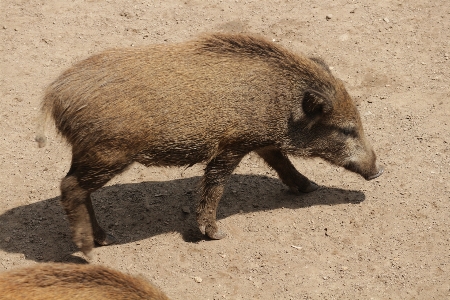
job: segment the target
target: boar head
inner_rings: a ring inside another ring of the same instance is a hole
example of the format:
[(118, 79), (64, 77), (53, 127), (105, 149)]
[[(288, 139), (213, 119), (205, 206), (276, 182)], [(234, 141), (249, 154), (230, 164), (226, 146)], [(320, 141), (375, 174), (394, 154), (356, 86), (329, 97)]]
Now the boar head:
[(355, 104), (340, 80), (333, 77), (333, 86), (322, 86), (311, 89), (306, 89), (303, 94), (301, 103), (302, 117), (296, 121), (291, 118), (289, 128), (291, 141), (297, 144), (297, 149), (302, 148), (300, 156), (319, 157), (331, 163), (345, 168), (359, 174), (367, 180), (375, 179), (383, 173), (383, 168), (377, 164), (375, 152), (365, 136), (360, 116)]

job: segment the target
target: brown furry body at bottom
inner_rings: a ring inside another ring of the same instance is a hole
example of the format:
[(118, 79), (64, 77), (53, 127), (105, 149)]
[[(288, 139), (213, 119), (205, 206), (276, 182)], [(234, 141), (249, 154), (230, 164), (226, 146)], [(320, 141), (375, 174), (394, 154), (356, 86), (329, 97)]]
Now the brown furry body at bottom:
[(75, 299), (98, 300), (109, 300), (113, 299), (118, 300), (126, 299), (131, 300), (146, 299), (151, 300), (170, 300), (167, 296), (145, 279), (128, 275), (102, 266), (94, 265), (63, 264), (53, 263), (45, 263), (10, 271), (0, 273), (0, 299), (5, 300), (70, 300)]

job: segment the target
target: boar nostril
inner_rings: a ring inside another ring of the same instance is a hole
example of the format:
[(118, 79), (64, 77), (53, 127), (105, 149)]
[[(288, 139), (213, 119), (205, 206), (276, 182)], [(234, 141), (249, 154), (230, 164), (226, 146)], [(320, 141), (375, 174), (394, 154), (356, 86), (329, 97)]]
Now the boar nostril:
[(384, 168), (383, 167), (379, 167), (378, 170), (378, 172), (374, 175), (372, 175), (366, 178), (367, 180), (371, 180), (376, 178), (383, 174), (384, 170)]

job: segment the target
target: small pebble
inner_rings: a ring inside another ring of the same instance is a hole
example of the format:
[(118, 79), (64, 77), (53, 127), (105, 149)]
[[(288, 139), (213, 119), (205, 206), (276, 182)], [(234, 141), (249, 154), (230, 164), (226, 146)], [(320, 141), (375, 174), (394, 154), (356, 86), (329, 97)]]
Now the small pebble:
[(326, 20), (328, 20), (332, 19), (333, 15), (332, 14), (328, 14), (327, 16), (326, 14)]
[(194, 277), (194, 279), (197, 283), (201, 283), (202, 282), (202, 278), (200, 277)]
[(387, 23), (391, 22), (390, 21), (386, 16), (384, 19), (383, 17), (383, 21), (385, 21)]
[(5, 242), (10, 242), (11, 238), (12, 237), (6, 237), (5, 240)]
[(190, 214), (190, 207), (188, 206), (182, 206), (182, 209), (183, 213)]

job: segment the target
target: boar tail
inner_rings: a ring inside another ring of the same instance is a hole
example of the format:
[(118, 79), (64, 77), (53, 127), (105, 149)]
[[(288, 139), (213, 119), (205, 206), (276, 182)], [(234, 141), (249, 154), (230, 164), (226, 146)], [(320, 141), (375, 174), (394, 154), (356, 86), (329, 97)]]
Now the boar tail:
[(46, 102), (45, 100), (43, 101), (41, 109), (40, 114), (37, 119), (37, 124), (35, 140), (38, 144), (39, 149), (40, 148), (45, 147), (47, 140), (46, 134), (45, 133), (50, 114), (51, 111), (50, 106)]

